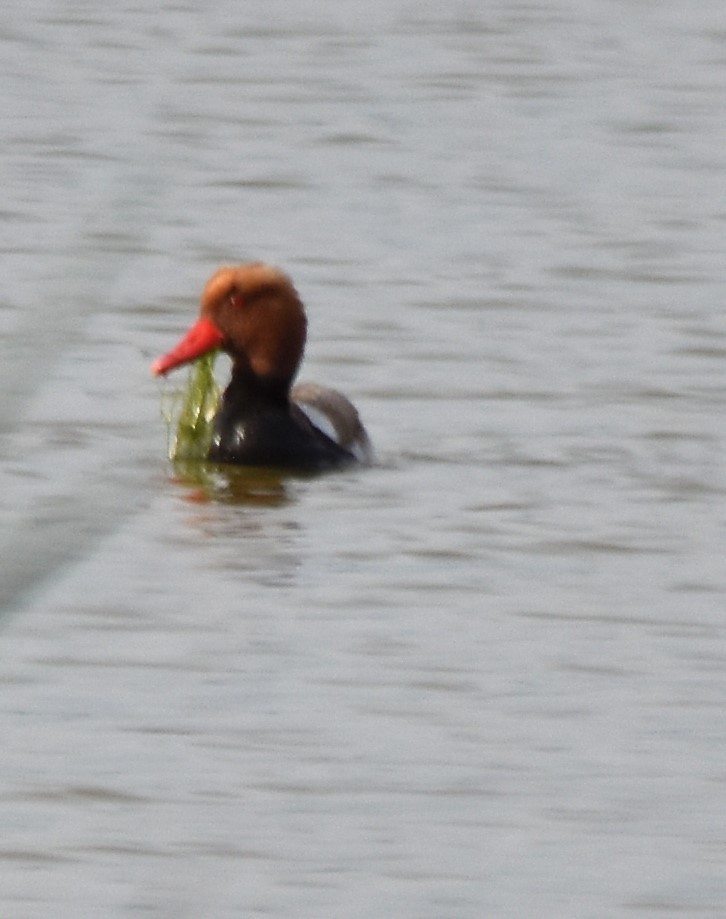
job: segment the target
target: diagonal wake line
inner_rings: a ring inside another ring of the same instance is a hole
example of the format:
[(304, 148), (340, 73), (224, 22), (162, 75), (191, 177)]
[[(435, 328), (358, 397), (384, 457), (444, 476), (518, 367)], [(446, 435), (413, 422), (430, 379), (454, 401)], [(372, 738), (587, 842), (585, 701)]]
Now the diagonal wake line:
[(0, 542), (0, 617), (17, 612), (43, 594), (65, 570), (88, 558), (105, 538), (115, 533), (134, 516), (144, 511), (153, 498), (153, 493), (145, 490), (139, 479), (139, 472), (109, 475), (100, 470), (94, 475), (85, 475), (51, 500), (39, 497)]

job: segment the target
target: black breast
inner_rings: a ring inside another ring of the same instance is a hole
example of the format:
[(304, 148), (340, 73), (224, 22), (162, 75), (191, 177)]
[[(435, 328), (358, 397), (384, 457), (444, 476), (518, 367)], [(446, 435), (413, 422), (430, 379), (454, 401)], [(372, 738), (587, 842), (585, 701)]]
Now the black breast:
[(312, 424), (302, 411), (290, 402), (286, 393), (258, 387), (241, 386), (233, 380), (223, 395), (222, 402), (214, 422), (214, 431), (208, 459), (213, 462), (243, 465), (276, 467), (309, 471), (320, 470), (354, 462), (355, 457)]

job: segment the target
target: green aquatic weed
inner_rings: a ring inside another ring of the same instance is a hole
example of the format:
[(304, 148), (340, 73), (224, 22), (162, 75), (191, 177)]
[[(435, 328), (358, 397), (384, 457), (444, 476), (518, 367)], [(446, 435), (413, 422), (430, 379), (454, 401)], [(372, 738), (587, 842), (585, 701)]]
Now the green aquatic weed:
[(213, 426), (212, 422), (219, 404), (221, 389), (214, 375), (214, 365), (219, 352), (213, 352), (201, 357), (192, 364), (185, 390), (176, 394), (171, 403), (162, 409), (169, 428), (169, 457), (172, 462), (181, 461), (198, 461), (206, 458), (211, 442)]

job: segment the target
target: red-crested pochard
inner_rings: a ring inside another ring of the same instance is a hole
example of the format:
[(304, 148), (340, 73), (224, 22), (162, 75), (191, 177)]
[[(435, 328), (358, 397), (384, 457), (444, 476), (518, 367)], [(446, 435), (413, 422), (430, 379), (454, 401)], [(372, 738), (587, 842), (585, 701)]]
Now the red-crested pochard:
[(291, 386), (303, 355), (307, 323), (303, 303), (289, 278), (281, 270), (261, 262), (220, 268), (206, 284), (201, 297), (200, 317), (176, 347), (152, 364), (152, 374), (159, 375), (220, 348), (232, 358), (232, 375), (213, 422), (213, 437), (207, 458), (212, 462), (309, 470), (323, 469), (355, 462), (369, 462), (372, 454), (369, 438), (352, 403), (338, 391), (309, 384)]

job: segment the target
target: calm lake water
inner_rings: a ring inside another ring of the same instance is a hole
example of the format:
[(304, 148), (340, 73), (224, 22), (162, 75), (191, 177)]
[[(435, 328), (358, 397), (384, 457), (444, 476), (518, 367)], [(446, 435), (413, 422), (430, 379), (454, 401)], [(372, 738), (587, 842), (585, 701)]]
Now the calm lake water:
[[(3, 286), (0, 298), (0, 607), (0, 826), (0, 914), (15, 919), (262, 917), (439, 919), (723, 916), (726, 909), (726, 440), (724, 231), (726, 226), (726, 8), (722, 2), (585, 0), (219, 2), (215, 4), (7, 0), (0, 15)], [(302, 377), (337, 386), (355, 398), (377, 447), (377, 466), (314, 479), (178, 477), (167, 463), (162, 403), (185, 378), (156, 383), (147, 366), (189, 327), (203, 282), (220, 263), (260, 258), (289, 270), (309, 307), (310, 341)]]

